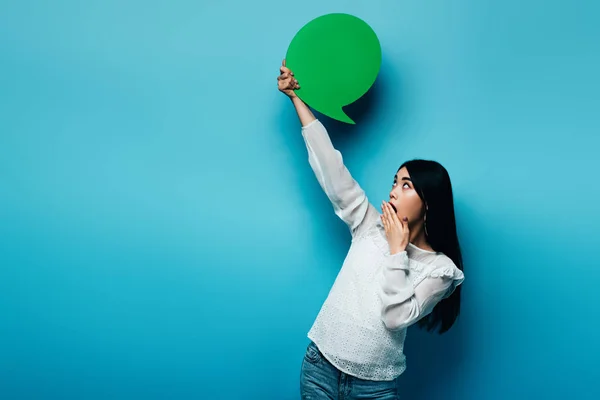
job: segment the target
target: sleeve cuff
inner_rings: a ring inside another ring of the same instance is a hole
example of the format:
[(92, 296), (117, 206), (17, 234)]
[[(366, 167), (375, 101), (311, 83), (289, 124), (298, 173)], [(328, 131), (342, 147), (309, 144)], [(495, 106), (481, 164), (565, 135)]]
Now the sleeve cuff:
[(302, 130), (310, 128), (311, 126), (319, 122), (319, 119), (316, 119), (312, 121), (306, 125), (302, 126)]
[(394, 269), (398, 269), (409, 270), (409, 260), (408, 255), (406, 250), (395, 254), (390, 254), (388, 250), (385, 255), (386, 255), (384, 265), (387, 268)]

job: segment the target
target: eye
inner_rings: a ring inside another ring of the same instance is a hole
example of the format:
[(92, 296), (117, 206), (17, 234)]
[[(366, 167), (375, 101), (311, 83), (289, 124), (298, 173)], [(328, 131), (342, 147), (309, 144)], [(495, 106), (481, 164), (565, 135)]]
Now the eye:
[(410, 186), (406, 181), (403, 185), (403, 188), (410, 188)]

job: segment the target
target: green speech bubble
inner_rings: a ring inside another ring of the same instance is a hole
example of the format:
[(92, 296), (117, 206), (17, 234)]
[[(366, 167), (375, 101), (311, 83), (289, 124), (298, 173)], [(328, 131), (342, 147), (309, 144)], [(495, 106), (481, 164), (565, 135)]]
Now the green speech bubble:
[(337, 120), (351, 124), (356, 123), (344, 113), (343, 108), (361, 98), (374, 83), (380, 70), (382, 56), (379, 40), (371, 27), (361, 19), (351, 15), (340, 13), (334, 13), (317, 17), (301, 28), (290, 43), (286, 57), (286, 66), (292, 70), (301, 87), (296, 92), (299, 98), (318, 112)]

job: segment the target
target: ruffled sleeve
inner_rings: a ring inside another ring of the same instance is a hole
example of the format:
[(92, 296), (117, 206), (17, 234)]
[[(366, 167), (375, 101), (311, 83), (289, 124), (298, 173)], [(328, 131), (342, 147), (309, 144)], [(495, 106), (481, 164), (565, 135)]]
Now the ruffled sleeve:
[(463, 271), (459, 270), (452, 262), (440, 268), (435, 269), (429, 273), (428, 277), (432, 279), (439, 279), (444, 281), (448, 281), (451, 283), (447, 289), (442, 299), (449, 297), (453, 293), (457, 286), (463, 283), (464, 279), (465, 279)]

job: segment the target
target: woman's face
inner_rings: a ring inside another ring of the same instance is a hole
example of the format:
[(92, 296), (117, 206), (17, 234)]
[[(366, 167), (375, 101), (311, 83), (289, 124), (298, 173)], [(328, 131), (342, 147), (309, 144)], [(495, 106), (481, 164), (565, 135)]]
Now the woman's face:
[(395, 209), (399, 218), (407, 217), (409, 222), (411, 224), (422, 219), (424, 210), (424, 204), (414, 187), (406, 167), (402, 167), (396, 174), (390, 194), (390, 202)]

